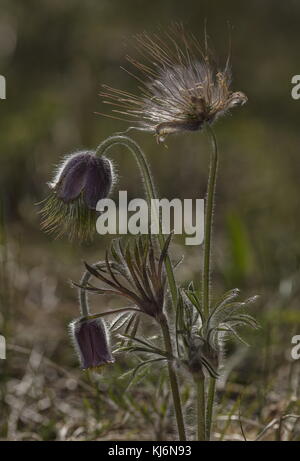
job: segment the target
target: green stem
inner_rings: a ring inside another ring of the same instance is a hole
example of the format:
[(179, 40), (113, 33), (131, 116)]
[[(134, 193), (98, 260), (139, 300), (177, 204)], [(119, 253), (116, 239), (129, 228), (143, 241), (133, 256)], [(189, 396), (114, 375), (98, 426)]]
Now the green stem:
[(132, 311), (138, 313), (139, 313), (143, 312), (139, 309), (131, 307), (127, 307), (123, 308), (119, 308), (104, 312), (97, 314), (93, 314), (83, 317), (80, 318), (80, 321), (88, 320), (97, 319), (110, 315), (124, 313), (122, 312), (127, 312)]
[[(204, 251), (203, 274), (202, 288), (203, 292), (203, 306), (205, 318), (208, 318), (210, 309), (210, 284), (211, 262), (211, 244), (212, 236), (213, 214), (215, 196), (218, 164), (218, 148), (215, 134), (211, 127), (207, 124), (207, 130), (211, 139), (212, 147), (210, 163), (210, 168), (208, 181), (206, 202), (205, 217)], [(206, 413), (206, 440), (210, 440), (213, 414), (213, 409), (215, 397), (215, 388), (216, 380), (210, 377), (208, 391)]]
[[(168, 359), (168, 366), (169, 378), (173, 396), (173, 399), (176, 417), (179, 436), (180, 441), (185, 441), (186, 437), (183, 416), (177, 376), (174, 369), (174, 365), (172, 359)], [(158, 320), (160, 324), (162, 331), (166, 351), (169, 357), (173, 357), (173, 350), (168, 323), (166, 316), (162, 313)]]
[(197, 376), (196, 378), (195, 376), (195, 381), (197, 393), (197, 433), (198, 437), (197, 440), (200, 441), (205, 441), (206, 439), (206, 434), (205, 411), (205, 383), (204, 376)]
[[(84, 288), (80, 288), (79, 291), (79, 298), (80, 312), (82, 317), (87, 317), (91, 314), (90, 313), (88, 298), (86, 290)], [(91, 274), (89, 271), (85, 271), (81, 279), (80, 284), (83, 287), (87, 284), (91, 276)]]
[[(104, 155), (111, 147), (118, 145), (125, 145), (133, 155), (140, 169), (144, 182), (149, 209), (151, 209), (151, 200), (157, 199), (157, 195), (149, 166), (143, 151), (137, 143), (129, 137), (120, 135), (114, 135), (105, 140), (97, 147), (96, 154), (99, 155)], [(177, 303), (177, 288), (172, 266), (172, 265), (168, 255), (165, 261), (165, 267), (174, 310), (176, 309)], [(165, 238), (163, 234), (159, 216), (159, 232), (158, 239), (161, 250), (164, 248)]]
[(206, 420), (206, 440), (210, 441), (211, 437), (211, 432), (213, 416), (213, 411), (215, 396), (216, 379), (210, 377), (209, 380), (208, 394), (207, 399)]
[(215, 195), (218, 163), (218, 151), (216, 138), (212, 128), (207, 125), (207, 129), (212, 141), (212, 150), (211, 157), (206, 200), (205, 219), (204, 246), (204, 254), (203, 277), (202, 285), (203, 295), (203, 306), (205, 317), (208, 317), (210, 306), (210, 282), (211, 260), (211, 239), (212, 235), (213, 213)]

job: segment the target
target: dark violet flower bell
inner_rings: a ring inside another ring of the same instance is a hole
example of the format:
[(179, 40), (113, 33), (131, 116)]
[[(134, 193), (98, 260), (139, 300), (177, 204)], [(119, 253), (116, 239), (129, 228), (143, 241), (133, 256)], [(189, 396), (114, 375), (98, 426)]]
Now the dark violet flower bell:
[(92, 319), (80, 318), (71, 323), (71, 330), (75, 346), (79, 356), (82, 369), (96, 368), (114, 362), (114, 359), (111, 353), (109, 342), (105, 326), (101, 319)]
[(112, 177), (111, 164), (106, 158), (98, 157), (92, 152), (80, 152), (66, 160), (62, 167), (57, 178), (57, 183), (53, 185), (57, 191), (57, 196), (67, 203), (79, 197), (82, 192), (84, 201), (89, 208), (95, 209), (98, 201), (103, 198), (107, 197), (110, 191), (112, 182)]
[(113, 173), (111, 163), (108, 159), (102, 156), (97, 156), (94, 151), (81, 151), (66, 158), (61, 165), (53, 181), (50, 185), (52, 192), (50, 196), (45, 200), (42, 212), (43, 218), (42, 227), (49, 232), (55, 232), (60, 236), (66, 233), (70, 238), (89, 239), (93, 236), (96, 228), (95, 223), (95, 213), (97, 202), (109, 195), (113, 181)]

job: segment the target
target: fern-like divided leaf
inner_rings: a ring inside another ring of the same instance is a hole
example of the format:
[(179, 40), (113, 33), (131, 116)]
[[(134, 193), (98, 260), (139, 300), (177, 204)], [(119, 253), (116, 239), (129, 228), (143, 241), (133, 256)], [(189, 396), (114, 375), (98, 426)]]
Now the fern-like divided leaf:
[(206, 322), (203, 326), (202, 332), (208, 342), (213, 349), (218, 349), (220, 341), (233, 337), (244, 343), (244, 341), (238, 333), (237, 329), (240, 327), (247, 326), (255, 329), (259, 328), (257, 321), (250, 315), (244, 312), (247, 308), (257, 301), (258, 297), (254, 296), (249, 298), (244, 301), (235, 301), (239, 295), (239, 291), (236, 289), (228, 292), (217, 302), (211, 311)]
[(157, 255), (151, 237), (147, 235), (125, 240), (118, 239), (114, 240), (109, 250), (106, 254), (105, 260), (92, 266), (87, 263), (85, 265), (88, 272), (97, 280), (102, 281), (102, 286), (98, 288), (89, 283), (79, 287), (97, 294), (106, 294), (122, 296), (128, 299), (144, 313), (155, 318), (159, 317), (163, 310), (166, 288), (166, 277), (164, 269), (164, 263), (167, 257), (172, 235), (169, 235), (165, 242), (163, 249)]
[(231, 338), (235, 339), (247, 345), (238, 331), (240, 327), (250, 327), (255, 329), (259, 328), (257, 321), (250, 315), (245, 310), (256, 301), (258, 297), (254, 296), (249, 298), (244, 301), (239, 301), (238, 298), (240, 293), (238, 289), (231, 290), (225, 293), (215, 304), (211, 309), (207, 318), (202, 310), (201, 293), (194, 289), (192, 282), (188, 288), (180, 291), (177, 310), (176, 321), (176, 332), (177, 352), (183, 363), (185, 363), (192, 374), (206, 371), (212, 378), (218, 378), (219, 358), (225, 341)]

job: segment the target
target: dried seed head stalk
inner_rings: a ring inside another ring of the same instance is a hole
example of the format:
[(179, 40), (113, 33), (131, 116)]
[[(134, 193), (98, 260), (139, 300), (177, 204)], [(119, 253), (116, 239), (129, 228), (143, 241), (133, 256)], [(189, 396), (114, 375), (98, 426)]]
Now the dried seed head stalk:
[(114, 113), (127, 116), (127, 120), (116, 116), (103, 115), (127, 121), (134, 124), (128, 129), (136, 129), (150, 132), (156, 135), (158, 142), (163, 142), (168, 134), (200, 130), (206, 123), (211, 124), (219, 117), (234, 107), (242, 105), (247, 101), (247, 97), (241, 92), (234, 92), (230, 91), (231, 74), (229, 66), (229, 57), (223, 70), (219, 70), (212, 64), (208, 50), (207, 41), (205, 33), (205, 50), (203, 51), (198, 41), (192, 34), (188, 34), (181, 25), (175, 24), (160, 35), (156, 34), (150, 35), (145, 32), (135, 37), (138, 51), (142, 57), (142, 62), (127, 55), (127, 59), (137, 72), (126, 71), (138, 81), (140, 94), (138, 95), (103, 85), (104, 90), (100, 95), (106, 99), (102, 102), (115, 106)]

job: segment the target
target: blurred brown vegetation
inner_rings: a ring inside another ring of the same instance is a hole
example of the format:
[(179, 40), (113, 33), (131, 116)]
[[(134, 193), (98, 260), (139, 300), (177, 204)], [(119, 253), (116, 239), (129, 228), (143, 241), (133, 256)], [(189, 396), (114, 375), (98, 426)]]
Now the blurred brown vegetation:
[[(228, 37), (227, 20), (233, 25), (232, 42), (233, 89), (245, 91), (249, 99), (247, 106), (220, 121), (216, 127), (221, 154), (214, 236), (214, 288), (217, 294), (236, 285), (246, 294), (261, 293), (261, 301), (254, 312), (263, 329), (249, 335), (250, 349), (231, 345), (228, 353), (230, 366), (221, 388), (217, 411), (216, 438), (243, 439), (238, 419), (239, 405), (245, 434), (252, 440), (271, 423), (261, 438), (300, 438), (296, 418), (281, 419), (285, 414), (300, 414), (299, 385), (299, 363), (290, 360), (291, 338), (300, 331), (299, 292), (300, 288), (299, 145), (299, 103), (290, 97), (291, 77), (300, 73), (298, 56), (300, 5), (296, 0), (239, 2), (235, 0), (210, 2), (200, 1), (115, 1), (1, 0), (0, 37), (0, 73), (7, 78), (7, 99), (0, 102), (1, 163), (0, 168), (1, 205), (0, 333), (5, 335), (8, 344), (7, 361), (0, 361), (0, 439), (121, 439), (174, 437), (173, 426), (168, 414), (168, 396), (163, 392), (155, 399), (156, 381), (153, 377), (124, 394), (126, 383), (116, 379), (120, 370), (126, 371), (130, 358), (123, 360), (102, 375), (84, 375), (79, 372), (67, 331), (68, 322), (78, 314), (76, 292), (70, 287), (69, 280), (79, 280), (83, 267), (82, 260), (99, 260), (109, 239), (99, 237), (92, 246), (80, 246), (53, 239), (40, 231), (37, 203), (45, 197), (54, 166), (64, 154), (83, 148), (92, 148), (112, 133), (127, 128), (124, 123), (107, 119), (95, 114), (106, 109), (98, 95), (102, 83), (134, 91), (135, 82), (120, 69), (126, 53), (134, 53), (129, 39), (136, 33), (181, 20), (201, 39), (205, 17), (208, 22), (208, 31), (217, 54), (222, 59), (226, 57)], [(209, 145), (205, 134), (199, 133), (169, 138), (168, 149), (156, 144), (150, 135), (138, 133), (133, 136), (144, 147), (158, 185), (160, 196), (189, 198), (204, 197), (208, 169)], [(130, 197), (141, 196), (142, 187), (137, 178), (136, 167), (129, 155), (121, 148), (111, 156), (117, 165), (121, 189), (127, 189)], [(199, 248), (186, 248), (178, 238), (173, 253), (186, 255), (177, 277), (182, 282), (199, 277)], [(104, 301), (111, 306), (115, 300), (98, 298), (94, 308), (102, 309)], [(186, 404), (189, 409), (191, 396), (186, 390)]]

